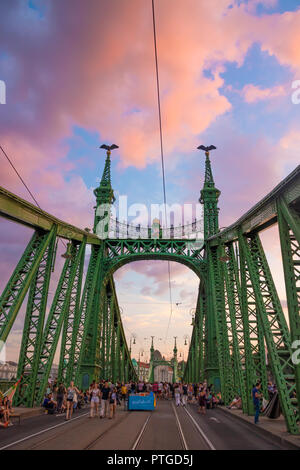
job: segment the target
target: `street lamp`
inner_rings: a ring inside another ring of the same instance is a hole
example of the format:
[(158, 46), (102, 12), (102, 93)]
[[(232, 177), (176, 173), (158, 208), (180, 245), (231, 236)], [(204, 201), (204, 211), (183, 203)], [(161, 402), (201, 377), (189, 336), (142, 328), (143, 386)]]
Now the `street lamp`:
[(183, 335), (185, 336), (183, 337), (185, 341), (184, 345), (186, 346), (188, 344), (187, 341), (187, 340), (190, 341), (190, 336), (186, 334), (187, 335)]
[(192, 317), (192, 321), (191, 326), (194, 326), (195, 324), (195, 316), (196, 308), (191, 308), (189, 312)]
[[(134, 333), (132, 333), (130, 337), (130, 349), (129, 347), (130, 354), (131, 356), (131, 345), (134, 344), (135, 346), (136, 342), (136, 340), (135, 342), (137, 335)], [(132, 340), (133, 338), (133, 342), (132, 344)]]
[(142, 348), (139, 350), (139, 354), (138, 369), (138, 377), (140, 381), (140, 357), (143, 356), (144, 350)]

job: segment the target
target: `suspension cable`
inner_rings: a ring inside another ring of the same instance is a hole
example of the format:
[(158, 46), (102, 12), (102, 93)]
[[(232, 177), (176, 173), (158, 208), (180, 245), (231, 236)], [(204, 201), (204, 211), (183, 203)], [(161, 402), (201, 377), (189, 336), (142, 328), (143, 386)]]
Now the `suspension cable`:
[[(42, 210), (41, 206), (40, 206), (35, 197), (16, 168), (14, 164), (12, 162), (5, 150), (3, 148), (1, 144), (0, 145), (0, 149), (17, 175), (20, 180), (28, 192), (38, 208), (41, 210)], [(66, 245), (64, 241), (59, 237), (58, 236), (59, 239), (66, 248)]]
[[(166, 206), (167, 202), (166, 195), (165, 172), (164, 156), (163, 145), (163, 135), (162, 128), (161, 109), (160, 90), (159, 77), (158, 60), (157, 47), (156, 30), (155, 19), (155, 15), (154, 0), (152, 0), (152, 8), (153, 30), (154, 46), (155, 58), (156, 78), (157, 92), (158, 114), (159, 126), (160, 142), (161, 164), (162, 172), (163, 188), (163, 192), (165, 212), (165, 223), (167, 227), (167, 210)], [(168, 333), (173, 310), (172, 303), (173, 305), (172, 299), (171, 276), (170, 262), (168, 260), (168, 281), (169, 287), (170, 309), (170, 313), (165, 340), (166, 341)]]
[(31, 197), (34, 201), (38, 208), (42, 210), (36, 199), (25, 182), (16, 168), (1, 145), (0, 144), (0, 148), (2, 152), (15, 172), (30, 195)]

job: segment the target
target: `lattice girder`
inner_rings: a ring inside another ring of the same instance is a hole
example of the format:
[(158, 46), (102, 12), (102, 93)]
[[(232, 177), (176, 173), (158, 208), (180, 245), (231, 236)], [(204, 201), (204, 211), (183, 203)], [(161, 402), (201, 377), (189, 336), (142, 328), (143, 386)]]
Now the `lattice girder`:
[(277, 386), (280, 402), (286, 421), (288, 431), (293, 434), (299, 434), (299, 429), (297, 424), (298, 416), (298, 408), (292, 397), (295, 387), (295, 382), (294, 367), (291, 358), (291, 347), (289, 334), (286, 323), (271, 274), (264, 253), (258, 234), (254, 234), (249, 237), (241, 236), (240, 241), (240, 245), (245, 257), (252, 283), (257, 307), (258, 314), (260, 318), (269, 354), (272, 370)]

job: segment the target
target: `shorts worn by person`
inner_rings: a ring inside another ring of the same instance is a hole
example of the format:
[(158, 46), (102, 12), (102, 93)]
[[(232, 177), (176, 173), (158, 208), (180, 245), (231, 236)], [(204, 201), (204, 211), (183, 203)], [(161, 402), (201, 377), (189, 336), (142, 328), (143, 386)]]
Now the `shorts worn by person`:
[(109, 401), (110, 412), (109, 419), (115, 418), (116, 411), (117, 397), (117, 392), (116, 388), (112, 388), (114, 389), (110, 392), (108, 401)]
[(94, 414), (94, 409), (97, 417), (98, 415), (98, 406), (100, 401), (101, 393), (99, 388), (97, 384), (95, 382), (90, 389), (89, 392), (91, 397), (91, 401), (90, 418), (93, 418)]
[(74, 386), (74, 382), (72, 381), (71, 380), (70, 385), (67, 390), (67, 407), (66, 420), (67, 420), (71, 419), (73, 412), (74, 402), (76, 401), (77, 403), (77, 394), (80, 394), (79, 390)]

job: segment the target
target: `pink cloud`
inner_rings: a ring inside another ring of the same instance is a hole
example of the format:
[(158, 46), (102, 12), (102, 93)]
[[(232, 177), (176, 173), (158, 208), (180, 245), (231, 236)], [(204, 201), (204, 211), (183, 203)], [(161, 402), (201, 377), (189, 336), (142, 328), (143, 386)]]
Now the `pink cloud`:
[(283, 86), (277, 86), (270, 88), (261, 88), (261, 87), (250, 84), (249, 84), (243, 87), (242, 94), (244, 98), (247, 103), (253, 103), (261, 100), (265, 100), (279, 97), (287, 94)]
[[(13, 106), (15, 132), (25, 136), (41, 149), (54, 139), (55, 143), (69, 132), (72, 123), (99, 130), (104, 139), (118, 138), (123, 163), (142, 167), (157, 157), (158, 151), (157, 117), (152, 28), (150, 10), (140, 3), (133, 0), (130, 5), (112, 1), (105, 6), (96, 1), (91, 1), (88, 9), (76, 0), (55, 4), (48, 4), (47, 28), (43, 32), (36, 26), (37, 18), (27, 17), (24, 23), (28, 30), (31, 21), (35, 26), (29, 34), (27, 42), (21, 42), (22, 31), (17, 29), (12, 36), (10, 24), (17, 20), (9, 16), (8, 29), (2, 31), (2, 42), (19, 66), (23, 66), (23, 73), (13, 90), (10, 102), (20, 108), (18, 116)], [(161, 76), (163, 119), (167, 151), (181, 147), (183, 138), (192, 138), (203, 131), (220, 115), (230, 110), (230, 102), (218, 92), (223, 82), (219, 76), (220, 64), (229, 60), (241, 62), (253, 39), (248, 32), (232, 29), (232, 21), (239, 21), (231, 12), (224, 13), (231, 2), (224, 0), (207, 4), (188, 0), (184, 3), (172, 1), (172, 13), (170, 17), (168, 1), (157, 6), (157, 22), (160, 72)], [(213, 80), (203, 77), (203, 69), (211, 64), (215, 67)], [(250, 17), (243, 9), (232, 8), (236, 16)], [(98, 19), (113, 16), (114, 20), (108, 24)], [(134, 113), (129, 112), (133, 105), (142, 111)], [(8, 119), (9, 127), (5, 126), (3, 133), (10, 131), (12, 125)], [(206, 18), (200, 29), (198, 18)], [(78, 18), (80, 18), (80, 35), (78, 35)], [(19, 6), (20, 17), (24, 6)], [(68, 8), (68, 14), (63, 14), (64, 8)]]
[[(33, 167), (43, 166), (49, 155), (63, 165), (64, 152), (58, 145), (61, 139), (70, 133), (73, 124), (100, 131), (102, 139), (119, 141), (122, 164), (141, 168), (159, 158), (156, 92), (154, 65), (151, 8), (135, 0), (129, 4), (113, 0), (106, 4), (91, 0), (88, 7), (78, 0), (65, 0), (59, 3), (47, 3), (45, 18), (39, 20), (37, 15), (20, 3), (16, 3), (16, 11), (2, 7), (6, 21), (0, 34), (3, 47), (14, 60), (16, 70), (22, 70), (22, 74), (14, 75), (6, 118), (2, 126), (2, 137), (6, 137), (14, 131), (13, 139), (36, 148), (31, 157), (32, 163), (36, 152), (41, 156), (28, 170), (34, 176)], [(157, 4), (157, 33), (162, 105), (162, 112), (166, 157), (174, 150), (186, 152), (201, 133), (207, 129), (218, 117), (231, 110), (231, 103), (219, 91), (224, 82), (219, 75), (228, 61), (242, 63), (249, 47), (255, 42), (260, 42), (262, 49), (274, 54), (282, 64), (289, 65), (296, 71), (300, 69), (299, 41), (300, 11), (256, 17), (245, 3), (228, 9), (232, 2), (228, 0), (206, 2), (168, 0)], [(251, 101), (261, 98), (278, 96), (283, 91), (280, 87), (266, 91), (248, 86), (246, 97)], [(202, 73), (205, 68), (212, 68), (213, 78), (209, 79)], [(274, 0), (259, 1), (266, 6), (274, 6)], [(22, 40), (24, 28), (27, 34), (27, 41)], [(112, 17), (115, 21), (107, 22), (102, 19)], [(19, 153), (23, 153), (20, 144)]]

